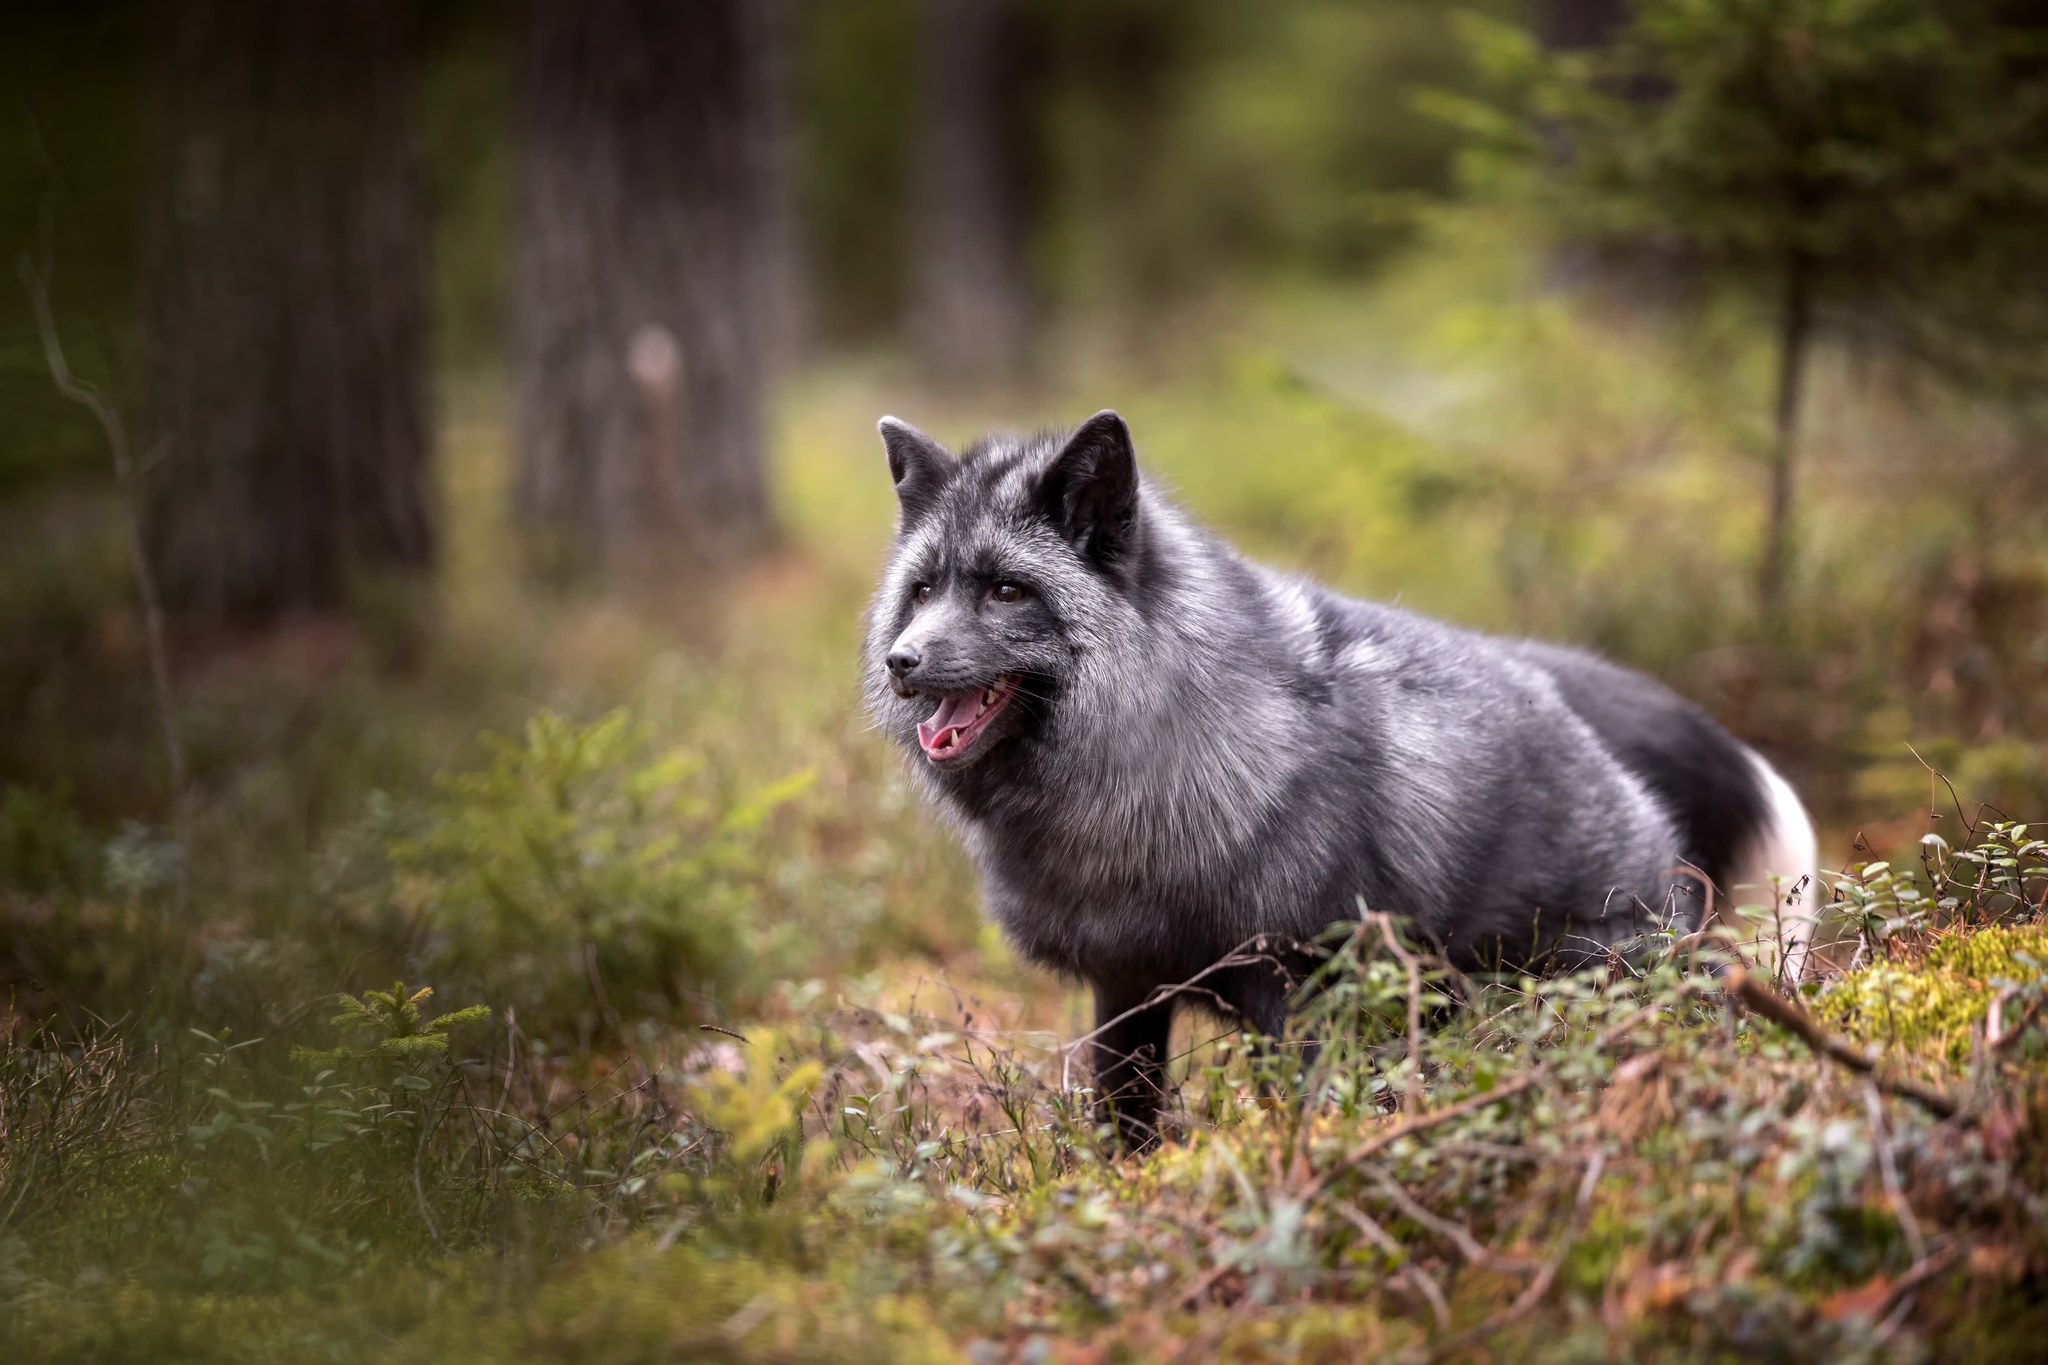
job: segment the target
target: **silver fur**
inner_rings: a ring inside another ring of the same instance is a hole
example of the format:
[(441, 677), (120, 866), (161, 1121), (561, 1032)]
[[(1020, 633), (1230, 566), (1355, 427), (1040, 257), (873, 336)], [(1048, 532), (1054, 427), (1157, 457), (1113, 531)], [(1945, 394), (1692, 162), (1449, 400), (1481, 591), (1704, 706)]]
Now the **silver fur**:
[[(1105, 1022), (1261, 937), (1277, 948), (1274, 967), (1232, 968), (1205, 981), (1215, 1004), (1276, 1035), (1302, 961), (1291, 952), (1364, 906), (1394, 912), (1457, 963), (1573, 965), (1656, 928), (1694, 929), (1703, 904), (1683, 812), (1654, 792), (1657, 777), (1577, 701), (1611, 672), (1651, 708), (1689, 706), (1657, 685), (1580, 654), (1479, 635), (1386, 606), (1353, 600), (1248, 560), (1191, 521), (1137, 476), (1128, 433), (1115, 413), (1100, 413), (1072, 435), (986, 438), (958, 458), (893, 418), (882, 427), (902, 506), (897, 538), (867, 619), (864, 692), (877, 725), (906, 746), (922, 791), (961, 837), (982, 875), (988, 908), (1026, 957), (1092, 983)], [(1130, 1137), (1150, 1136), (1171, 1002), (1110, 1027), (1097, 1046), (1097, 1067)], [(980, 689), (1009, 674), (1025, 677), (1024, 691), (966, 767), (942, 770), (924, 757), (915, 734), (940, 694)], [(900, 681), (882, 663), (899, 644), (915, 648), (922, 663)], [(1001, 606), (989, 593), (999, 580), (1028, 589), (1022, 606)]]

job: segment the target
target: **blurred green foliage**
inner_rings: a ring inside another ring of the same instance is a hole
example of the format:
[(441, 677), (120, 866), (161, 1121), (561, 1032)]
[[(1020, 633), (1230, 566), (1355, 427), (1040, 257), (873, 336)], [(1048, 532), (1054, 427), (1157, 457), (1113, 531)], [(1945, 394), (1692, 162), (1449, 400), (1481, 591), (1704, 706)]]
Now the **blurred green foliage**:
[[(10, 303), (0, 326), (0, 990), (0, 1357), (38, 1360), (1048, 1358), (1353, 1358), (1500, 1328), (1465, 1349), (1549, 1359), (1879, 1358), (1928, 1346), (1954, 1358), (2011, 1359), (2039, 1340), (2044, 1208), (2039, 844), (2021, 828), (1972, 824), (1981, 800), (2023, 812), (2048, 802), (2048, 575), (2038, 413), (1830, 349), (1815, 362), (1812, 480), (1798, 595), (1775, 635), (1735, 582), (1755, 543), (1769, 348), (1744, 300), (1707, 297), (1677, 315), (1554, 291), (1549, 245), (1513, 207), (1441, 204), (1460, 118), (1521, 135), (1452, 95), (1480, 88), (1450, 10), (1428, 3), (1033, 1), (1043, 56), (1035, 284), (1077, 328), (1029, 394), (927, 394), (887, 358), (903, 306), (917, 61), (912, 0), (804, 5), (796, 67), (806, 218), (827, 355), (779, 393), (773, 475), (784, 544), (720, 586), (609, 596), (538, 590), (518, 577), (505, 509), (511, 408), (497, 375), (510, 244), (509, 52), (488, 6), (432, 7), (419, 115), (432, 181), (447, 561), (433, 589), (365, 619), (181, 642), (177, 705), (193, 760), (194, 841), (174, 841), (131, 603), (92, 433), (49, 393)], [(1628, 980), (1504, 984), (1410, 1040), (1411, 979), (1435, 1002), (1449, 978), (1351, 940), (1301, 1031), (1333, 1040), (1311, 1066), (1191, 1034), (1180, 1058), (1189, 1140), (1142, 1162), (1111, 1157), (1065, 1041), (1085, 1029), (1072, 996), (1014, 962), (979, 918), (972, 872), (857, 713), (858, 617), (893, 514), (873, 417), (894, 409), (950, 439), (1112, 404), (1131, 418), (1147, 471), (1250, 554), (1476, 626), (1590, 643), (1667, 678), (1785, 761), (1824, 818), (1824, 861), (1852, 862), (1814, 1013), (1978, 1106), (1966, 1125), (1932, 1125), (1728, 1007), (1676, 962), (1653, 958)], [(56, 168), (60, 310), (96, 336), (81, 359), (107, 374), (133, 326), (142, 75), (134, 6), (51, 20), (0, 47), (48, 130), (48, 164), (0, 146), (0, 201), (19, 246)], [(1826, 96), (1836, 143), (1955, 129), (1952, 81), (2018, 54), (1950, 43), (1925, 23), (1982, 7), (1803, 1), (1776, 9), (1905, 43), (1828, 47), (1780, 93), (1889, 88), (1931, 52), (1937, 79), (1899, 105)], [(1715, 145), (1791, 106), (1766, 101), (1618, 144), (1598, 218), (1660, 174), (1711, 178)], [(1829, 193), (1896, 198), (1924, 161), (1827, 153)], [(1617, 135), (1647, 117), (1589, 56), (1556, 68)], [(1671, 2), (1661, 50), (1726, 75), (1704, 7)], [(1466, 1113), (1338, 1171), (1344, 1156), (1409, 1116)], [(1697, 215), (1720, 249), (1753, 244), (1727, 204)], [(1814, 244), (1858, 243), (1872, 224), (1820, 214)], [(1493, 71), (1546, 59), (1489, 27)], [(1262, 1105), (1271, 1080), (1314, 1089), (1310, 1108)], [(2020, 1035), (1985, 1060), (1992, 1005)]]
[(1762, 293), (1773, 309), (1789, 290), (1806, 291), (1830, 323), (1869, 343), (1882, 339), (1947, 374), (1985, 363), (1997, 378), (2037, 362), (2047, 314), (2033, 280), (2030, 225), (2048, 214), (2048, 180), (2038, 152), (2048, 134), (2048, 77), (2040, 61), (2042, 29), (2022, 8), (1986, 0), (1637, 0), (1613, 43), (1582, 51), (1550, 52), (1511, 26), (1467, 21), (1467, 35), (1502, 104), (1432, 94), (1433, 103), (1474, 137), (1468, 159), (1480, 183), (1513, 184), (1565, 237), (1649, 246)]
[(2048, 988), (2048, 929), (2038, 920), (2038, 888), (2048, 869), (2048, 844), (2025, 825), (1993, 820), (1967, 846), (1955, 850), (1936, 834), (1922, 839), (1922, 873), (1884, 861), (1855, 867), (1841, 884), (1842, 912), (1858, 943), (1851, 970), (1818, 997), (1818, 1014), (1859, 1037), (1966, 1064), (1980, 1046), (1988, 1015), (1997, 1000), (2005, 1029), (2038, 1007)]
[(359, 1040), (328, 1050), (294, 1049), (293, 1060), (302, 1064), (328, 1067), (359, 1063), (408, 1063), (443, 1059), (448, 1055), (449, 1031), (458, 1025), (489, 1018), (489, 1007), (473, 1006), (426, 1020), (419, 1006), (434, 993), (430, 986), (409, 992), (402, 981), (387, 992), (371, 990), (359, 997), (346, 994), (339, 996), (340, 1011), (329, 1020), (329, 1026), (357, 1036)]
[(751, 882), (758, 858), (756, 834), (768, 814), (810, 785), (806, 773), (727, 801), (708, 784), (702, 757), (685, 749), (651, 750), (646, 731), (622, 711), (583, 727), (545, 711), (530, 720), (520, 742), (494, 738), (489, 768), (447, 778), (424, 833), (394, 846), (401, 898), (414, 902), (439, 937), (435, 958), (494, 998), (517, 999), (541, 1028), (577, 1020), (585, 1033), (651, 1017), (675, 1018), (707, 1012), (691, 1002), (729, 1000), (738, 986), (760, 986), (768, 946), (785, 932), (761, 916)]
[[(1149, 312), (1244, 279), (1279, 273), (1342, 274), (1378, 263), (1411, 235), (1397, 200), (1447, 188), (1455, 134), (1411, 106), (1425, 87), (1469, 88), (1472, 76), (1446, 8), (1420, 0), (1278, 0), (1252, 9), (1223, 0), (1025, 0), (1033, 70), (1029, 208), (1035, 290), (1069, 316), (1108, 316), (1141, 334)], [(32, 121), (0, 135), (0, 244), (6, 258), (37, 243), (44, 201), (54, 209), (57, 307), (82, 370), (140, 408), (137, 337), (152, 181), (150, 44), (162, 20), (131, 0), (100, 1), (12, 27), (0, 49), (0, 79), (22, 94)], [(800, 223), (819, 344), (889, 347), (900, 335), (914, 250), (912, 161), (923, 82), (918, 5), (911, 0), (840, 0), (795, 6), (788, 59)], [(517, 53), (505, 11), (461, 0), (421, 7), (414, 118), (428, 185), (435, 354), (440, 369), (457, 374), (502, 363), (508, 338)], [(105, 451), (49, 384), (25, 305), (9, 285), (0, 313), (0, 494), (60, 478), (104, 479)]]
[(53, 306), (76, 323), (72, 362), (82, 376), (126, 393), (140, 298), (141, 221), (147, 194), (143, 109), (145, 21), (137, 6), (90, 3), (81, 7), (10, 14), (0, 48), (0, 86), (9, 92), (10, 111), (0, 141), (0, 257), (6, 265), (6, 287), (0, 290), (0, 499), (65, 474), (111, 477), (100, 435), (51, 385), (31, 315), (12, 268), (17, 255), (49, 243), (57, 263), (51, 288)]
[(893, 334), (905, 300), (912, 207), (912, 141), (920, 91), (916, 0), (854, 0), (850, 3), (807, 6), (792, 64), (803, 170), (798, 197), (809, 238), (808, 258), (816, 283), (816, 324), (826, 340), (868, 340)]
[[(848, 982), (835, 1002), (802, 992), (782, 1025), (729, 1036), (652, 1035), (601, 1065), (514, 1045), (515, 1025), (454, 1032), (402, 987), (355, 1000), (335, 1021), (359, 1042), (342, 1072), (311, 1053), (194, 1029), (143, 1058), (107, 1035), (0, 1039), (0, 1091), (13, 1138), (0, 1159), (0, 1346), (39, 1359), (378, 1359), (977, 1358), (990, 1352), (1092, 1348), (1147, 1358), (1213, 1340), (1234, 1358), (1287, 1360), (1487, 1342), (1522, 1359), (1719, 1359), (1735, 1348), (1842, 1358), (1891, 1339), (1963, 1360), (2003, 1360), (2041, 1321), (2024, 1269), (2043, 1253), (2040, 1036), (1971, 1063), (1984, 1084), (1966, 1119), (1937, 1125), (1765, 1024), (1731, 1018), (1716, 989), (1676, 956), (1654, 954), (1604, 980), (1457, 982), (1372, 921), (1335, 943), (1324, 985), (1272, 1055), (1194, 1040), (1186, 1064), (1185, 1138), (1145, 1160), (1118, 1159), (1063, 1074), (1065, 1051), (1039, 1035), (975, 1024), (978, 1000), (923, 1013), (892, 987)], [(2006, 901), (1959, 884), (1947, 929), (1915, 943), (1930, 977), (2029, 964), (2040, 923), (1999, 927)], [(1963, 1084), (1949, 1038), (1890, 1039), (1888, 1059)], [(1910, 1272), (1928, 1297), (1891, 1319), (1894, 1281)], [(1854, 976), (1819, 994), (1822, 1014), (1861, 991)], [(1996, 864), (2025, 832), (1965, 848)], [(1310, 1097), (1300, 1106), (1263, 1102), (1275, 1080)], [(454, 1034), (454, 1047), (386, 1047), (397, 1039)], [(1439, 1017), (1419, 1034), (1406, 1021), (1421, 1006)]]

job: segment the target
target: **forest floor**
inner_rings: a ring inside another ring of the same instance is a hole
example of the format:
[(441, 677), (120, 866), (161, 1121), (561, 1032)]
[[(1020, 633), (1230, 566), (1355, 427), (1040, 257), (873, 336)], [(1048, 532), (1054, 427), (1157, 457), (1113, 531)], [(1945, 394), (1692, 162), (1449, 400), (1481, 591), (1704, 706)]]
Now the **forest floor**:
[[(1739, 319), (1679, 341), (1519, 295), (1468, 255), (1357, 297), (1276, 300), (1199, 327), (1185, 354), (999, 403), (914, 405), (883, 365), (806, 375), (778, 411), (779, 550), (716, 588), (650, 585), (601, 596), (529, 585), (503, 514), (509, 438), (496, 382), (451, 383), (445, 394), (446, 564), (432, 600), (369, 590), (354, 620), (180, 642), (177, 690), (196, 794), (187, 849), (172, 841), (138, 640), (101, 494), (87, 490), (7, 511), (0, 574), (1, 692), (10, 710), (0, 811), (0, 917), (11, 1024), (0, 1044), (0, 1355), (19, 1360), (1616, 1359), (2018, 1359), (2048, 1327), (2047, 849), (2003, 812), (2045, 811), (2041, 501), (1982, 414), (1823, 367), (1809, 446), (1798, 604), (1780, 632), (1759, 630), (1747, 589), (1761, 506), (1760, 358)], [(887, 408), (950, 440), (999, 415), (1080, 413), (1120, 407), (1151, 470), (1252, 553), (1473, 625), (1587, 642), (1672, 680), (1783, 762), (1822, 813), (1826, 862), (1846, 870), (1820, 977), (1775, 1011), (1675, 955), (1572, 981), (1458, 981), (1373, 924), (1334, 945), (1329, 985), (1295, 1028), (1328, 1044), (1277, 1105), (1231, 1034), (1193, 1020), (1179, 1038), (1177, 1138), (1148, 1157), (1118, 1157), (1092, 1123), (1070, 1042), (1088, 1027), (1079, 994), (1015, 961), (980, 917), (971, 873), (857, 714), (855, 640), (893, 508), (872, 422)]]

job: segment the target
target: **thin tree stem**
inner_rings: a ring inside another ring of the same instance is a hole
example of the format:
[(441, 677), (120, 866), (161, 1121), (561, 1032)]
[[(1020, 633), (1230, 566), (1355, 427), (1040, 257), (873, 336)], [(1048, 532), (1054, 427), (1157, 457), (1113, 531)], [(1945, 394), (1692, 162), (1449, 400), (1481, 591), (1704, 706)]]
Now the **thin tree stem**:
[(137, 506), (139, 474), (130, 452), (124, 421), (114, 402), (94, 385), (72, 374), (54, 320), (48, 293), (48, 267), (39, 268), (25, 251), (17, 260), (17, 272), (32, 306), (47, 368), (60, 395), (86, 408), (98, 423), (107, 442), (119, 490), (125, 544), (143, 620), (146, 655), (170, 783), (172, 819), (181, 851), (177, 881), (180, 915), (188, 908), (190, 894), (189, 861), (192, 851), (186, 762), (170, 679), (163, 612), (145, 549)]

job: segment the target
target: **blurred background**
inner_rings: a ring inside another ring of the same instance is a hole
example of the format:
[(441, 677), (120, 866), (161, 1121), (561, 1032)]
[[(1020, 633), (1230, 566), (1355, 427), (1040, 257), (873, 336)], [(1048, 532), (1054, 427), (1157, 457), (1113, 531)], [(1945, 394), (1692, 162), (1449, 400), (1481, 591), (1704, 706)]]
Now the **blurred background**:
[[(1454, 8), (1418, 0), (739, 0), (299, 5), (197, 0), (172, 6), (88, 2), (9, 19), (0, 221), (14, 270), (0, 307), (1, 970), (19, 1013), (177, 997), (235, 955), (475, 971), (474, 915), (344, 884), (336, 859), (436, 810), (436, 775), (485, 763), (479, 734), (627, 711), (636, 743), (689, 755), (707, 821), (761, 790), (782, 791), (708, 931), (658, 928), (697, 943), (703, 977), (663, 984), (733, 1007), (783, 975), (989, 949), (960, 859), (917, 813), (855, 711), (856, 623), (893, 515), (873, 420), (894, 411), (949, 439), (1122, 408), (1155, 475), (1253, 554), (1477, 627), (1583, 642), (1665, 677), (1785, 764), (1821, 815), (1835, 863), (1908, 844), (1936, 820), (2048, 799), (2041, 228), (2048, 199), (2048, 25), (1995, 0), (1567, 0)], [(129, 963), (106, 936), (170, 893), (165, 944)]]
[[(268, 1131), (236, 1095), (288, 1093), (349, 1029), (333, 999), (398, 978), (495, 1011), (500, 1103), (540, 1133), (629, 1048), (681, 1048), (699, 1025), (806, 1019), (820, 998), (878, 999), (929, 974), (1003, 996), (1008, 1018), (1080, 1034), (1079, 1003), (1010, 958), (979, 916), (972, 876), (857, 712), (858, 623), (895, 511), (874, 421), (892, 412), (950, 442), (1121, 409), (1152, 475), (1255, 556), (1475, 627), (1583, 643), (1667, 679), (1783, 765), (1819, 815), (1830, 867), (1909, 854), (1923, 834), (2048, 808), (2048, 20), (2013, 0), (872, 0), (74, 1), (8, 9), (0, 60), (0, 1033), (90, 1029), (103, 1049), (10, 1052), (4, 1076), (99, 1075), (84, 1096), (148, 1094), (165, 1138), (111, 1151), (76, 1187), (19, 1160), (0, 1175), (0, 1283), (99, 1331), (79, 1268), (141, 1257), (163, 1285), (310, 1284), (402, 1237), (423, 1253), (495, 1237), (463, 1169), (425, 1184), (411, 1140), (386, 1166), (209, 1167), (193, 1141)], [(60, 1201), (114, 1172), (152, 1213)], [(369, 1032), (424, 1038), (398, 996)]]

